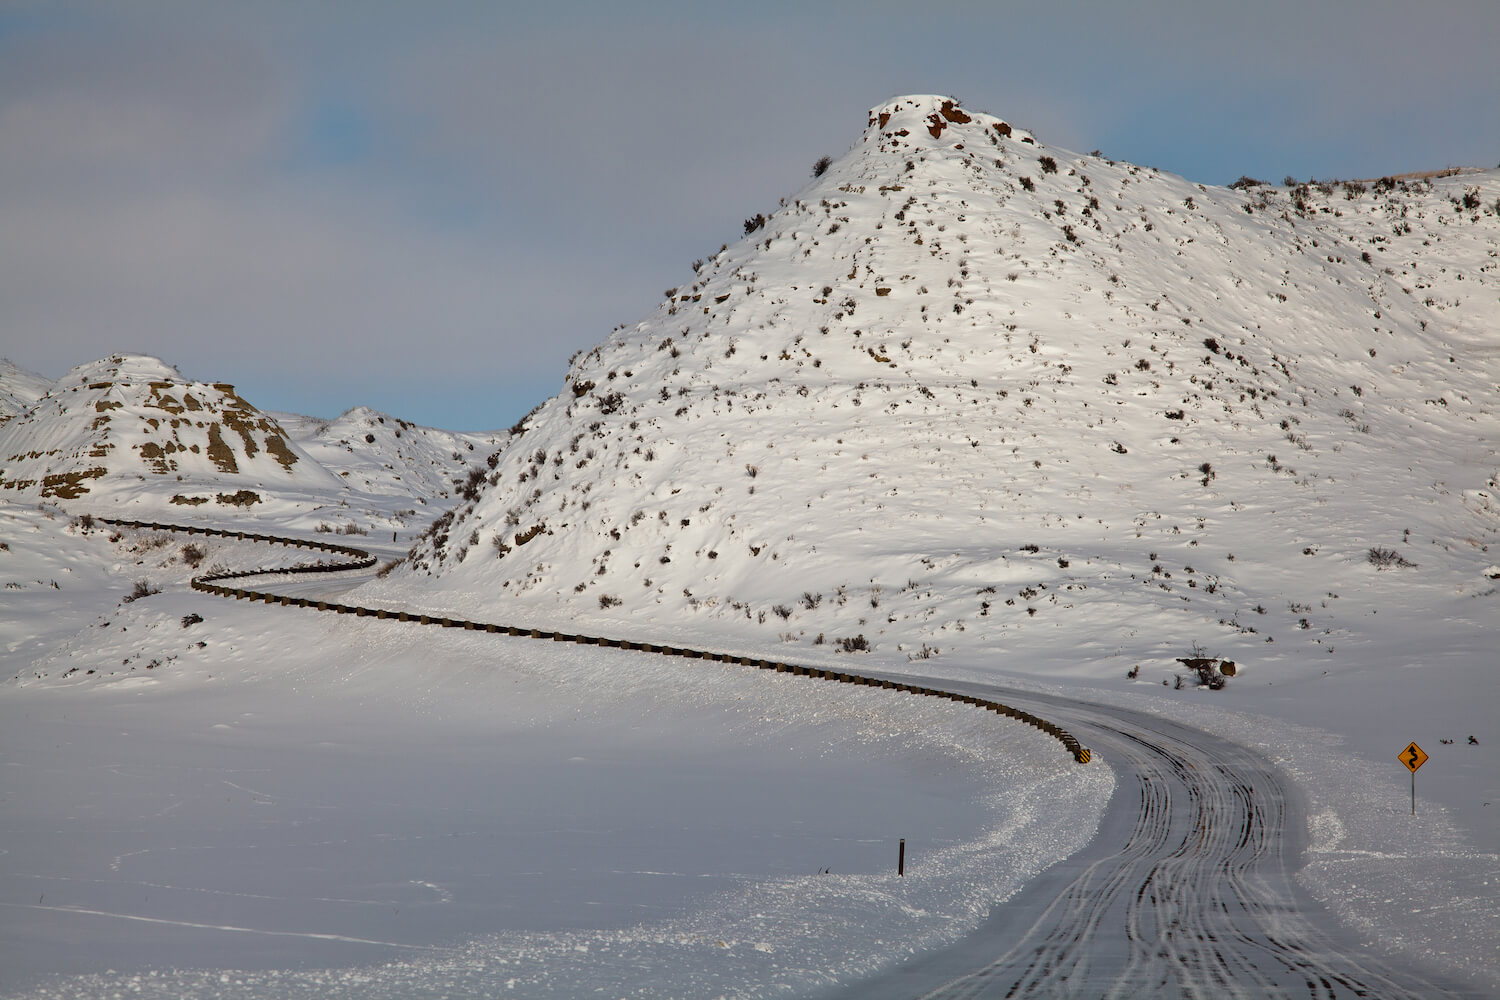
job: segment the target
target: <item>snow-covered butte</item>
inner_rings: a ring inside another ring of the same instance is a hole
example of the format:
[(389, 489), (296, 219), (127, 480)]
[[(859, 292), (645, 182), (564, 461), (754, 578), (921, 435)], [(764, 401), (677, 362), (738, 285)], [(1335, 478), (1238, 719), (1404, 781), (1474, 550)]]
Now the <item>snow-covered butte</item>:
[[(172, 500), (189, 508), (215, 500), (202, 491), (270, 483), (309, 491), (338, 489), (339, 483), (292, 445), (279, 425), (236, 394), (231, 384), (186, 382), (175, 368), (153, 357), (117, 355), (74, 368), (26, 412), (0, 429), (0, 488), (22, 492), (38, 490), (42, 499), (74, 500), (93, 492), (99, 480), (110, 480), (118, 493), (121, 480), (151, 481), (164, 476), (179, 484)], [(251, 489), (230, 505), (260, 502)]]
[(297, 526), (402, 528), (421, 525), (452, 503), (472, 467), (506, 438), (505, 432), (463, 433), (426, 428), (363, 407), (330, 420), (260, 411), (227, 383), (188, 381), (171, 365), (152, 357), (119, 354), (81, 365), (54, 383), (5, 363), (0, 373), (0, 455), (0, 497), (63, 504), (74, 512), (136, 516), (145, 511), (163, 519), (196, 522), (211, 514), (277, 519)]
[(1357, 663), (1359, 651), (1419, 655), (1402, 615), (1452, 619), (1459, 644), (1480, 652), (1496, 618), (1491, 546), (1497, 539), (1497, 358), (1500, 336), (1500, 178), (1494, 170), (1311, 185), (1208, 187), (1148, 168), (1046, 146), (1030, 134), (943, 97), (916, 96), (877, 106), (854, 147), (776, 209), (746, 221), (745, 237), (710, 256), (644, 320), (574, 358), (562, 389), (496, 457), (476, 497), (440, 520), (399, 571), (373, 589), (532, 622), (579, 622), (613, 633), (696, 632), (729, 644), (780, 646), (785, 656), (819, 656), (861, 639), (882, 659), (922, 658), (931, 674), (979, 660), (999, 668), (1114, 677), (1136, 662), (1170, 665), (1197, 643), (1268, 678)]

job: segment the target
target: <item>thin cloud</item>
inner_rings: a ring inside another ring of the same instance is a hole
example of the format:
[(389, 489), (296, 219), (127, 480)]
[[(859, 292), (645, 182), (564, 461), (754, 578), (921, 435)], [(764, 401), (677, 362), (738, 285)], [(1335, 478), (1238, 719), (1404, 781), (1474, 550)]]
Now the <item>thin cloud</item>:
[(23, 9), (26, 26), (0, 35), (0, 346), (14, 361), (51, 375), (114, 350), (152, 352), (200, 376), (267, 386), (294, 359), (311, 396), (286, 408), (322, 411), (317, 385), (365, 387), (401, 416), (442, 425), (461, 409), (430, 385), (501, 385), (488, 401), (463, 401), (464, 423), (489, 404), (500, 427), (558, 388), (567, 356), (649, 313), (664, 289), (688, 280), (690, 261), (739, 236), (739, 221), (797, 192), (819, 154), (839, 155), (858, 138), (866, 109), (898, 93), (947, 92), (1035, 131), (1047, 144), (1088, 149), (1222, 184), (1239, 175), (1364, 175), (1500, 159), (1500, 82), (1489, 69), (1487, 42), (1500, 35), (1500, 7), (1486, 3), (1430, 3), (1417, 15), (1393, 3), (1302, 5), (1277, 0), (1248, 9), (1177, 3), (1066, 3), (1013, 11), (982, 3), (762, 5), (717, 12), (683, 4), (498, 6), (372, 4), (349, 9), (167, 3), (141, 7), (37, 3)]

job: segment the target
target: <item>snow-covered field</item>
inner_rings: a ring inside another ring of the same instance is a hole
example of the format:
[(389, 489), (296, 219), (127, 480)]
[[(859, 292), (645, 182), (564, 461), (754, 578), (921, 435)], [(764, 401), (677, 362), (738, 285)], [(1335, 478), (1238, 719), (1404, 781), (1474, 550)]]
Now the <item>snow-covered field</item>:
[[(959, 936), (1038, 870), (1083, 846), (1115, 783), (1107, 764), (1080, 768), (1040, 733), (956, 706), (737, 668), (222, 601), (186, 590), (181, 546), (203, 544), (206, 563), (273, 565), (287, 556), (254, 543), (78, 528), (65, 514), (10, 505), (3, 510), (8, 574), (26, 581), (0, 608), (9, 682), (0, 693), (0, 926), (0, 984), (9, 996), (97, 996), (114, 989), (159, 996), (482, 995), (513, 985), (524, 995), (796, 995), (860, 977)], [(1460, 823), (1470, 791), (1494, 781), (1480, 747), (1433, 745), (1414, 820), (1401, 769), (1377, 753), (1389, 737), (1377, 707), (1390, 696), (1431, 707), (1414, 687), (1364, 698), (1351, 686), (1348, 713), (1298, 726), (1288, 705), (1236, 684), (1232, 711), (1219, 693), (1151, 687), (1074, 694), (1168, 714), (1258, 748), (1293, 774), (1310, 798), (1308, 886), (1372, 944), (1493, 984), (1497, 966), (1494, 828)], [(908, 839), (908, 876), (892, 874), (897, 838)], [(121, 603), (141, 578), (164, 591)]]
[[(803, 993), (954, 939), (1029, 876), (1084, 845), (1113, 784), (1108, 768), (1079, 769), (1051, 738), (988, 714), (890, 693), (612, 650), (595, 650), (226, 602), (186, 590), (180, 538), (144, 533), (81, 532), (63, 515), (12, 506), (3, 509), (8, 569), (49, 581), (0, 611), (9, 681), (0, 695), (0, 985), (16, 996), (94, 996), (116, 989), (158, 995), (302, 995), (342, 990), (352, 996), (483, 995), (513, 984), (526, 996), (577, 996), (595, 991), (687, 995)], [(264, 560), (253, 544), (199, 539), (210, 561)], [(151, 579), (164, 592), (121, 604), (136, 579)], [(897, 843), (908, 843), (907, 877), (896, 878)]]
[[(362, 410), (330, 422), (260, 415), (223, 385), (183, 384), (163, 361), (118, 357), (83, 366), (57, 384), (1, 371), (0, 631), (0, 985), (16, 995), (428, 995), (797, 995), (855, 979), (962, 934), (1029, 877), (1087, 842), (1115, 783), (1108, 759), (1082, 767), (1036, 732), (954, 705), (734, 668), (229, 602), (188, 591), (192, 568), (296, 558), (255, 544), (89, 529), (71, 517), (83, 512), (295, 533), (348, 529), (392, 564), (357, 591), (362, 603), (1080, 698), (1165, 714), (1264, 752), (1306, 795), (1306, 887), (1372, 947), (1500, 993), (1500, 338), (1500, 175), (1482, 170), (1311, 185), (1208, 188), (1146, 168), (1044, 146), (1022, 130), (939, 97), (910, 97), (876, 108), (850, 153), (706, 260), (646, 319), (575, 358), (563, 388), (509, 434), (451, 435)], [(1177, 686), (1178, 658), (1200, 652), (1238, 664), (1224, 691)], [(1432, 757), (1416, 777), (1416, 816), (1398, 753), (1413, 740)], [(891, 875), (898, 837), (911, 851), (907, 878)], [(141, 579), (163, 592), (120, 604)]]

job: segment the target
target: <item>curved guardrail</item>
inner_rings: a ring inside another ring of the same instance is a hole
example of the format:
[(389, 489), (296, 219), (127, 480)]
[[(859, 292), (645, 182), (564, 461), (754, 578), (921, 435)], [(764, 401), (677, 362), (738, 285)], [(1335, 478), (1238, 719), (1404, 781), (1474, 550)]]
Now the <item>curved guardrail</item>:
[(560, 642), (601, 646), (737, 665), (819, 679), (892, 690), (968, 704), (1027, 724), (1057, 739), (1079, 763), (1089, 763), (1092, 753), (1068, 731), (1027, 711), (989, 699), (857, 673), (697, 649), (420, 614), (281, 595), (234, 586), (224, 586), (219, 581), (273, 574), (300, 574), (368, 569), (378, 561), (373, 554), (353, 546), (239, 531), (108, 518), (94, 518), (101, 523), (140, 530), (168, 531), (255, 541), (325, 551), (348, 557), (346, 561), (212, 573), (192, 578), (190, 585), (196, 591), (234, 599), (441, 627), (461, 629)]

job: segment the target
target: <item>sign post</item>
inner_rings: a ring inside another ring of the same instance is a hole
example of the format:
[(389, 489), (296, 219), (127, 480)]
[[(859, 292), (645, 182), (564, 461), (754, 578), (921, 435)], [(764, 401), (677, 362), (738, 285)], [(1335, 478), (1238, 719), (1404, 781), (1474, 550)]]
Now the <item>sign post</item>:
[(1413, 741), (1398, 755), (1398, 759), (1406, 766), (1411, 773), (1411, 805), (1412, 815), (1415, 815), (1415, 773), (1428, 759), (1428, 755)]

